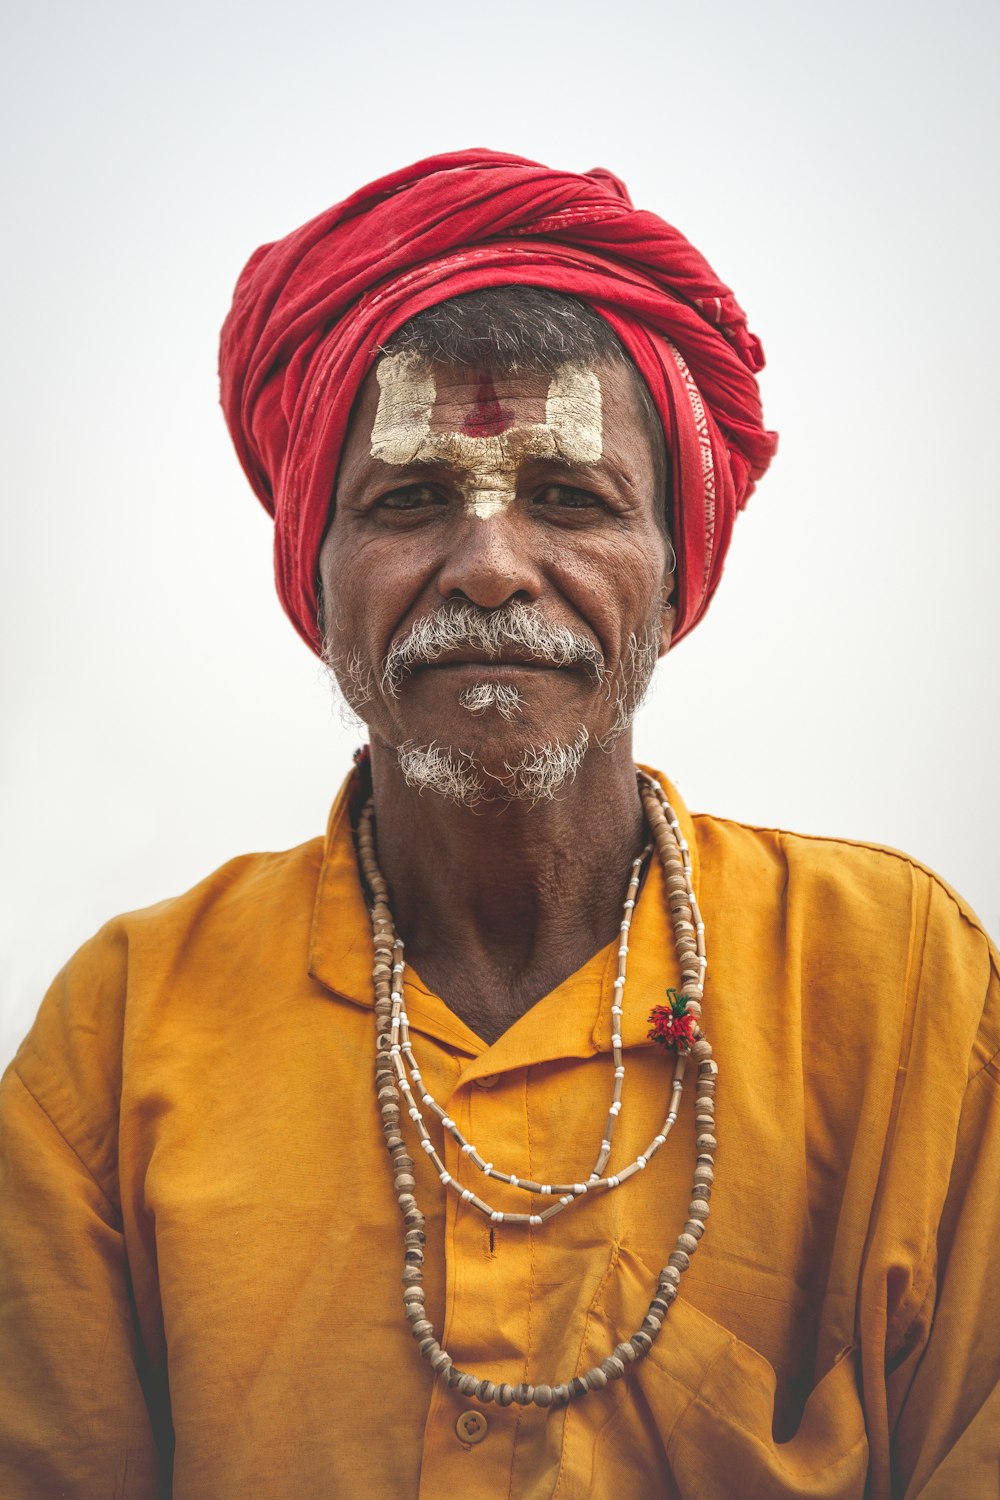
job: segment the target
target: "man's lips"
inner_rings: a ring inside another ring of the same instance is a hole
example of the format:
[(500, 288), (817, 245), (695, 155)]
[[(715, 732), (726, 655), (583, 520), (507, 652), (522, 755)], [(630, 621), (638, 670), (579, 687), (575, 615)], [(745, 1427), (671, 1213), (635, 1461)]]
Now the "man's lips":
[(445, 659), (432, 662), (415, 664), (411, 670), (411, 675), (415, 676), (429, 671), (477, 673), (481, 676), (502, 676), (528, 672), (567, 670), (563, 665), (535, 659), (481, 658)]

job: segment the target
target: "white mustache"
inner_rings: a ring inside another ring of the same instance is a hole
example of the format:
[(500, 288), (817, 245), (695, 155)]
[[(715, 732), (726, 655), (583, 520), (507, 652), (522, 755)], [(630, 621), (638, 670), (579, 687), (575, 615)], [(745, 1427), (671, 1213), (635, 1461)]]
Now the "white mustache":
[(538, 607), (516, 601), (497, 610), (483, 610), (467, 602), (455, 602), (416, 622), (404, 635), (392, 643), (382, 668), (382, 692), (395, 697), (402, 682), (418, 665), (431, 664), (447, 652), (469, 649), (480, 652), (487, 658), (502, 658), (504, 647), (514, 647), (534, 660), (556, 667), (584, 665), (599, 682), (605, 674), (605, 658), (593, 641), (565, 627), (552, 626)]

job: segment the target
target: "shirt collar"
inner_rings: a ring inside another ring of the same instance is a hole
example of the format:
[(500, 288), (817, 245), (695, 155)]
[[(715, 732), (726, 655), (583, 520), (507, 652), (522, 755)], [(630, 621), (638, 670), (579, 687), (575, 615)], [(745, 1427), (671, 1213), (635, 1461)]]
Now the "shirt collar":
[[(491, 1046), (475, 1034), (408, 969), (406, 976), (406, 1003), (411, 1029), (425, 1033), (470, 1059), (466, 1074), (470, 1078), (567, 1057), (583, 1057), (610, 1050), (613, 983), (617, 970), (617, 944), (615, 940), (539, 1001)], [(371, 928), (356, 862), (351, 821), (352, 806), (360, 795), (357, 775), (353, 772), (344, 782), (331, 809), (313, 914), (309, 963), (309, 974), (341, 998), (366, 1009), (373, 1009)], [(648, 1015), (653, 1005), (662, 1003), (666, 987), (679, 988), (680, 978), (660, 864), (654, 852), (632, 919), (622, 1036), (624, 1047), (647, 1046)], [(651, 770), (676, 813), (690, 851), (696, 892), (699, 880), (698, 852), (693, 821), (675, 788), (659, 773)]]

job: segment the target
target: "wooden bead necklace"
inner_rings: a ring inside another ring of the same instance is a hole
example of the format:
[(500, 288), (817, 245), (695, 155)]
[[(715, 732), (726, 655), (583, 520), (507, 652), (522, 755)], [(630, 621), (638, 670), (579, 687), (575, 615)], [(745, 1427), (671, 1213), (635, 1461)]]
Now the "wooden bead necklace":
[[(595, 1164), (586, 1183), (540, 1183), (498, 1170), (484, 1159), (425, 1088), (413, 1050), (403, 999), (404, 947), (393, 926), (386, 883), (376, 861), (373, 799), (362, 808), (357, 837), (359, 863), (370, 893), (373, 934), (376, 1041), (376, 1090), (404, 1226), (404, 1311), (421, 1353), (438, 1376), (463, 1396), (485, 1403), (562, 1406), (623, 1376), (628, 1365), (649, 1352), (705, 1228), (714, 1174), (714, 1099), (718, 1069), (699, 1023), (706, 966), (704, 927), (693, 888), (689, 850), (675, 814), (658, 783), (638, 771), (638, 785), (645, 815), (662, 865), (682, 979), (680, 1002), (694, 1019), (690, 1050), (699, 1071), (695, 1104), (697, 1155), (688, 1219), (664, 1268), (640, 1329), (586, 1374), (555, 1385), (493, 1382), (459, 1370), (438, 1341), (426, 1313), (423, 1285), (424, 1219), (415, 1199), (414, 1164), (401, 1133), (404, 1108), (418, 1130), (421, 1145), (445, 1186), (492, 1221), (539, 1227), (588, 1193), (611, 1190), (644, 1169), (666, 1139), (677, 1117), (687, 1059), (678, 1045), (668, 1113), (658, 1134), (635, 1160), (615, 1174), (606, 1174), (615, 1125), (621, 1109), (624, 1072), (621, 1030), (629, 934), (645, 851), (633, 861), (621, 925), (612, 1016), (613, 1084), (611, 1106)], [(412, 1086), (456, 1142), (462, 1155), (483, 1174), (532, 1195), (558, 1198), (539, 1214), (498, 1211), (451, 1175), (432, 1143)]]

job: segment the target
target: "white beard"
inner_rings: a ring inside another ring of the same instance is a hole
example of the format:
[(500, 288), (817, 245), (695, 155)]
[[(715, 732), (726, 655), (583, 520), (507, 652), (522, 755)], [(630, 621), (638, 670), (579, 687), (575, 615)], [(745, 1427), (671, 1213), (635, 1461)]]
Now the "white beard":
[(553, 798), (575, 778), (588, 748), (590, 736), (584, 725), (569, 745), (556, 740), (527, 748), (515, 764), (505, 763), (503, 775), (492, 776), (484, 772), (467, 753), (438, 745), (419, 746), (408, 740), (397, 748), (398, 761), (407, 784), (421, 791), (428, 790), (466, 807), (494, 801), (525, 801), (532, 805)]
[[(378, 682), (354, 649), (342, 658), (327, 635), (322, 657), (351, 715), (363, 722), (365, 707), (378, 695), (388, 701), (399, 697), (401, 683), (415, 666), (437, 660), (444, 652), (470, 644), (502, 659), (504, 644), (513, 644), (558, 667), (579, 663), (604, 682), (615, 711), (611, 726), (595, 743), (607, 754), (628, 730), (650, 684), (658, 658), (659, 630), (652, 622), (639, 636), (633, 633), (617, 672), (607, 673), (598, 649), (587, 638), (547, 623), (535, 607), (518, 604), (487, 613), (469, 605), (446, 608), (420, 621), (391, 649)], [(591, 733), (583, 724), (569, 743), (557, 739), (527, 746), (515, 762), (505, 762), (502, 774), (489, 773), (469, 752), (435, 741), (421, 746), (409, 738), (396, 746), (398, 763), (408, 785), (465, 806), (498, 801), (536, 803), (554, 798), (575, 778), (591, 745)], [(475, 717), (493, 709), (509, 723), (521, 712), (523, 697), (514, 685), (486, 680), (463, 689), (458, 702)]]

